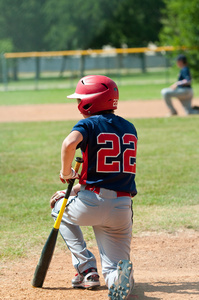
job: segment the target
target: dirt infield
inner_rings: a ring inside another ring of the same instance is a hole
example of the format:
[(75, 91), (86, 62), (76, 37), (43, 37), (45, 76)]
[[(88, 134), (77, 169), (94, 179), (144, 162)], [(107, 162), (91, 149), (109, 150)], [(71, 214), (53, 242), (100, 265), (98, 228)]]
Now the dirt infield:
[[(135, 276), (135, 288), (129, 300), (158, 300), (162, 299), (167, 300), (182, 300), (199, 299), (199, 233), (190, 230), (185, 232), (179, 232), (175, 234), (157, 233), (140, 236), (134, 236), (132, 241), (131, 256), (134, 264)], [(101, 269), (99, 256), (97, 248), (94, 247), (90, 249), (96, 256), (98, 264), (98, 269), (101, 280), (101, 287), (96, 290), (91, 290), (75, 289), (71, 288), (71, 280), (75, 273), (71, 262), (71, 258), (68, 248), (65, 253), (63, 250), (56, 249), (48, 272), (42, 289), (32, 287), (31, 282), (34, 272), (37, 263), (40, 255), (40, 251), (34, 256), (14, 262), (7, 262), (1, 266), (0, 278), (1, 282), (0, 299), (18, 299), (16, 300), (27, 299), (33, 300), (38, 299), (54, 300), (69, 299), (86, 299), (108, 299), (108, 292), (101, 274)]]
[[(0, 122), (20, 122), (43, 121), (49, 121), (72, 120), (78, 120), (82, 117), (79, 112), (75, 103), (68, 103), (66, 104), (54, 104), (32, 105), (26, 105), (4, 106), (0, 106)], [(123, 101), (119, 102), (117, 113), (119, 115), (126, 118), (137, 118), (164, 117), (169, 113), (163, 101), (157, 100), (153, 100), (151, 101)], [(184, 112), (179, 102), (174, 100), (174, 104), (180, 116), (184, 116)], [(192, 105), (199, 105), (199, 99), (195, 99)]]

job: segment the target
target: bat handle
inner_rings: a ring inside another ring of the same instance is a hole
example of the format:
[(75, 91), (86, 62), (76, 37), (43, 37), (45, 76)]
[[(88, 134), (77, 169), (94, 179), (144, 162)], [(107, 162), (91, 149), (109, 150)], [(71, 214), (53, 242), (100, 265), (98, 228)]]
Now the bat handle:
[[(54, 228), (58, 230), (60, 226), (64, 211), (69, 197), (74, 183), (75, 179), (71, 179), (69, 182), (69, 184), (63, 201), (62, 205), (60, 209), (60, 211), (54, 225)], [(83, 159), (81, 157), (78, 157), (75, 159), (76, 163), (74, 169), (77, 173), (80, 167), (81, 163), (83, 163)]]

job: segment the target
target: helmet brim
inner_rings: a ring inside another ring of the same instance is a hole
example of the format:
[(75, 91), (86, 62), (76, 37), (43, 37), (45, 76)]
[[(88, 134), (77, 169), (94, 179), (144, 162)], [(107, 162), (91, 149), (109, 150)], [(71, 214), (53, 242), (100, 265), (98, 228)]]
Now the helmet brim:
[(83, 99), (87, 98), (92, 97), (98, 94), (99, 93), (87, 94), (82, 94), (74, 93), (72, 94), (67, 96), (67, 98), (72, 99)]

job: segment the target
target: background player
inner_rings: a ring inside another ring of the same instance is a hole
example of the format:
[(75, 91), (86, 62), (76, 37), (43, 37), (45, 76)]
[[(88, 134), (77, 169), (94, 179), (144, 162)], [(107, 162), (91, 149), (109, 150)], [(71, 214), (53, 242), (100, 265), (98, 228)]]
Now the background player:
[[(119, 95), (117, 85), (108, 77), (97, 75), (95, 76), (86, 76), (79, 81), (75, 93), (67, 98), (78, 98), (78, 108), (84, 118), (77, 123), (62, 144), (61, 157), (62, 167), (60, 173), (60, 180), (65, 183), (67, 179), (79, 177), (71, 167), (76, 148), (80, 148), (82, 152), (84, 161), (79, 182), (74, 188), (65, 211), (60, 228), (60, 232), (72, 254), (72, 261), (77, 273), (72, 282), (73, 287), (93, 288), (100, 285), (95, 256), (87, 248), (81, 230), (79, 226), (92, 226), (94, 231), (100, 254), (103, 275), (109, 290), (109, 299), (127, 299), (133, 287), (133, 268), (130, 258), (130, 247), (132, 232), (132, 202), (131, 198), (137, 194), (135, 182), (136, 164), (137, 132), (133, 124), (113, 113), (117, 107)], [(64, 194), (61, 190), (51, 197), (52, 217), (57, 218)]]
[(178, 56), (177, 61), (177, 66), (180, 68), (180, 72), (178, 77), (178, 81), (172, 85), (171, 86), (170, 88), (166, 88), (162, 89), (161, 93), (168, 108), (170, 112), (169, 116), (176, 115), (177, 115), (177, 112), (172, 103), (171, 98), (175, 97), (179, 99), (184, 109), (186, 114), (195, 114), (199, 113), (199, 111), (192, 108), (191, 103), (193, 96), (193, 91), (191, 85), (191, 76), (189, 68), (187, 63), (187, 59), (186, 56), (182, 54)]

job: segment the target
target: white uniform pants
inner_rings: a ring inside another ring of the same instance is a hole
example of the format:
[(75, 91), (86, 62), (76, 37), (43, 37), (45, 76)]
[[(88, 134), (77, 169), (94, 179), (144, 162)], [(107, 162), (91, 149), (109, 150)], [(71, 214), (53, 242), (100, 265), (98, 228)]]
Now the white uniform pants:
[(162, 89), (161, 93), (167, 106), (172, 114), (176, 114), (177, 113), (172, 103), (172, 97), (174, 97), (178, 98), (182, 105), (184, 109), (186, 114), (190, 114), (194, 113), (194, 111), (191, 106), (191, 101), (193, 97), (193, 92), (192, 88), (186, 87), (188, 88), (184, 88), (178, 87), (176, 89), (166, 88)]
[[(113, 191), (101, 188), (99, 195), (91, 191), (85, 190), (85, 186), (82, 186), (80, 191), (77, 197), (70, 197), (61, 222), (60, 231), (63, 238), (72, 254), (72, 261), (74, 266), (79, 273), (81, 273), (89, 268), (96, 268), (96, 260), (93, 254), (86, 248), (86, 244), (83, 237), (82, 232), (79, 226), (92, 226), (94, 231), (100, 254), (102, 269), (102, 273), (105, 279), (106, 284), (109, 288), (114, 283), (117, 278), (117, 264), (120, 259), (130, 259), (130, 247), (132, 232), (132, 202), (130, 197), (117, 197), (117, 193)], [(63, 200), (59, 200), (52, 211), (52, 216), (56, 218), (60, 209)]]

